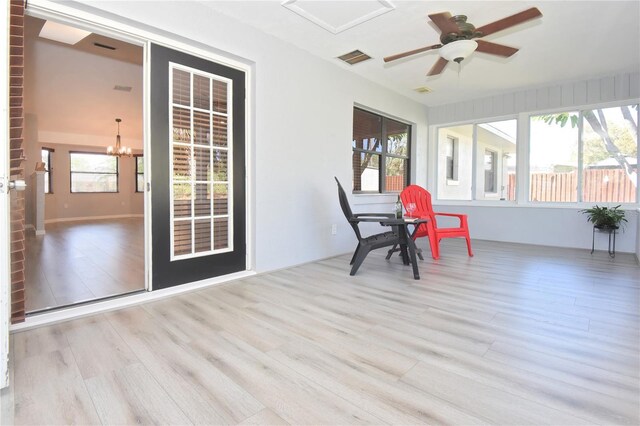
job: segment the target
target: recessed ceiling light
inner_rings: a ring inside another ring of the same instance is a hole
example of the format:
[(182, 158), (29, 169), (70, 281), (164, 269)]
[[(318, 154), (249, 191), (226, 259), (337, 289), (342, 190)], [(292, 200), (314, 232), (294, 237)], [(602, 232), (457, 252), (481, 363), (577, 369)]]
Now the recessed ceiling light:
[(39, 34), (40, 37), (56, 41), (67, 44), (73, 45), (92, 33), (89, 31), (83, 30), (59, 23), (51, 21), (46, 21)]
[(428, 93), (432, 92), (432, 89), (426, 86), (423, 86), (419, 87), (414, 89), (414, 90), (419, 93)]
[(337, 58), (351, 65), (370, 59), (371, 57), (359, 50), (354, 50), (354, 51), (344, 54)]

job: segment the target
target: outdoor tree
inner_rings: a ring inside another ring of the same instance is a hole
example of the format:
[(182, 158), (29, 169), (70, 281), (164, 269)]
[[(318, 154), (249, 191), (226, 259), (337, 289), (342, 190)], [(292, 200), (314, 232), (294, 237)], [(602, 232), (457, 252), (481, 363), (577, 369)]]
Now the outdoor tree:
[[(615, 159), (631, 180), (635, 185), (635, 174), (630, 163), (628, 162), (627, 157), (637, 155), (637, 122), (629, 106), (625, 105), (620, 107), (621, 113), (624, 119), (625, 127), (609, 125), (602, 109), (587, 110), (583, 111), (583, 118), (590, 127), (593, 132), (593, 139), (589, 143), (588, 147), (585, 143), (585, 148), (591, 148), (596, 153), (600, 150), (600, 153), (607, 152), (605, 158), (611, 157)], [(559, 125), (563, 127), (570, 123), (573, 128), (577, 127), (579, 118), (577, 114), (563, 113), (541, 115), (539, 119), (550, 125)], [(637, 118), (638, 105), (634, 105), (635, 115)], [(629, 149), (630, 145), (634, 147), (633, 151)], [(621, 136), (626, 135), (620, 139), (615, 136)]]

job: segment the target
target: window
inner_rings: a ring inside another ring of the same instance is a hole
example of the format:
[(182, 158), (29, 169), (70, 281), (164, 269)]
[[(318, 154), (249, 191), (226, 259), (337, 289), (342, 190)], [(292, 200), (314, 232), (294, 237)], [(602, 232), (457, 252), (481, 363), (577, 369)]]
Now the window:
[(44, 168), (45, 172), (44, 177), (44, 190), (45, 194), (53, 193), (52, 188), (52, 173), (51, 160), (52, 154), (55, 150), (48, 148), (41, 148), (41, 160), (44, 164)]
[(496, 152), (486, 149), (485, 148), (484, 161), (484, 191), (487, 193), (496, 193)]
[(136, 193), (144, 192), (144, 160), (143, 162), (144, 157), (141, 155), (135, 155), (135, 165), (136, 187)]
[(446, 127), (438, 129), (438, 171), (437, 188), (438, 200), (515, 200), (515, 182), (517, 119)]
[(589, 202), (636, 203), (637, 173), (637, 137), (638, 105), (624, 105), (619, 107), (593, 109), (532, 116), (530, 120), (530, 177), (529, 200), (535, 202)]
[(446, 179), (456, 181), (458, 180), (458, 140), (447, 135), (445, 148), (446, 164)]
[(71, 193), (113, 193), (118, 192), (118, 158), (104, 154), (92, 153), (70, 152), (70, 167), (71, 189)]
[(411, 126), (407, 124), (354, 107), (353, 134), (352, 144), (353, 192), (399, 192), (408, 184), (409, 176), (409, 170)]

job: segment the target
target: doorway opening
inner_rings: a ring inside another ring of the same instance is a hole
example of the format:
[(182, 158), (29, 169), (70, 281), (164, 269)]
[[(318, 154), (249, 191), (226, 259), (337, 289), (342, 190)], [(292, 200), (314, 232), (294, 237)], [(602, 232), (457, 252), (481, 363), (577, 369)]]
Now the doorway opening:
[[(24, 47), (24, 138), (26, 190), (25, 197), (25, 311), (29, 314), (146, 289), (144, 218), (143, 84), (143, 47), (107, 36), (32, 16), (25, 16)], [(107, 154), (108, 146), (116, 146), (116, 139), (120, 139), (125, 155), (117, 156)]]

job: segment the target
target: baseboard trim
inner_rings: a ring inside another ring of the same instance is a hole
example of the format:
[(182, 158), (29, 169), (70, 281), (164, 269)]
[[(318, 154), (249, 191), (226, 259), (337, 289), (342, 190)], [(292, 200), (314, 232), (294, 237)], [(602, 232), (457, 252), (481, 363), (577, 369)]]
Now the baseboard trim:
[(142, 214), (125, 214), (123, 215), (109, 215), (99, 216), (79, 217), (61, 218), (49, 219), (45, 220), (45, 224), (57, 223), (62, 222), (86, 221), (97, 220), (120, 219), (127, 218), (142, 218), (145, 216)]
[(208, 287), (224, 284), (241, 279), (256, 275), (255, 271), (243, 271), (235, 273), (180, 285), (169, 288), (123, 296), (101, 301), (74, 306), (37, 314), (29, 315), (24, 322), (11, 325), (10, 330), (11, 333), (22, 331), (38, 327), (71, 320), (141, 304), (175, 295), (194, 291)]

